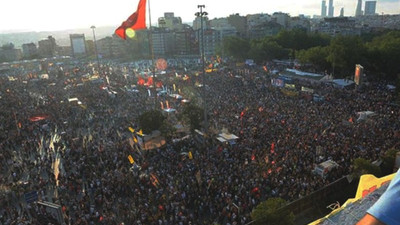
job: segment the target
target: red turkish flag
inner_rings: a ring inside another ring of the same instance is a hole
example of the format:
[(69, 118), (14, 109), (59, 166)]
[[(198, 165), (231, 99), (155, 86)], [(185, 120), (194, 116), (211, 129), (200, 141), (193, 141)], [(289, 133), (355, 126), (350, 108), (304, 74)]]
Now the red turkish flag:
[(125, 21), (115, 30), (115, 34), (117, 35), (121, 38), (125, 40), (126, 38), (126, 32), (125, 34), (126, 29), (130, 28), (134, 30), (145, 29), (146, 29), (146, 25), (145, 21), (146, 15), (146, 0), (140, 0), (139, 4), (138, 5), (137, 11), (135, 12)]

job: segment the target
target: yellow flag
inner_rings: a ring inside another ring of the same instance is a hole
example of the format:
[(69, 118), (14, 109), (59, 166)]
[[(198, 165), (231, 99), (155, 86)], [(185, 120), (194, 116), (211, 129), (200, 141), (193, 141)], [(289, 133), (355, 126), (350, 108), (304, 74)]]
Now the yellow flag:
[(188, 152), (188, 157), (189, 159), (193, 159), (193, 157), (191, 151)]
[(138, 133), (139, 135), (143, 136), (143, 133), (141, 128)]
[(128, 155), (128, 159), (131, 164), (134, 164), (135, 163), (133, 157), (130, 155)]
[(127, 128), (129, 129), (129, 131), (133, 133), (135, 130), (131, 127)]
[(138, 143), (138, 141), (136, 137), (134, 135), (133, 137), (133, 141), (136, 143)]

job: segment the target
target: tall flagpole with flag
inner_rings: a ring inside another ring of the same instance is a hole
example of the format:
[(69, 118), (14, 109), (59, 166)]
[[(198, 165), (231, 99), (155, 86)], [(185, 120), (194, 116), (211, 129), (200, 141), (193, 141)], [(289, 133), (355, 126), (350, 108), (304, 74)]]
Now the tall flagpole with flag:
[[(135, 30), (146, 29), (146, 0), (140, 0), (136, 11), (125, 21), (115, 30), (115, 34), (126, 41), (126, 37), (133, 38), (135, 35)], [(151, 13), (150, 4), (150, 0), (147, 1), (148, 4), (149, 22), (149, 50), (151, 55), (152, 63), (153, 82), (155, 93), (154, 92), (155, 103), (155, 107), (157, 107), (156, 91), (155, 78), (155, 70), (154, 55), (152, 35)]]
[(136, 30), (146, 29), (146, 20), (145, 22), (146, 16), (146, 0), (140, 0), (137, 9), (133, 14), (129, 16), (127, 20), (123, 21), (121, 25), (115, 30), (115, 34), (119, 36), (121, 38), (125, 40), (126, 40), (126, 36), (131, 38), (135, 36), (135, 30)]

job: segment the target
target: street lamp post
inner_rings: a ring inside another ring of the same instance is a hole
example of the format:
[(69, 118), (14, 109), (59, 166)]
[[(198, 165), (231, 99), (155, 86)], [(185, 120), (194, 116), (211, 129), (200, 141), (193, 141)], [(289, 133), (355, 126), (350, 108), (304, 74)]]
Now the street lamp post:
[[(204, 41), (204, 34), (203, 21), (203, 17), (207, 16), (209, 14), (208, 13), (203, 11), (203, 8), (205, 8), (205, 5), (199, 5), (197, 6), (200, 10), (200, 11), (195, 13), (195, 16), (200, 17), (200, 21), (201, 25), (200, 24), (201, 32), (200, 53), (202, 60), (202, 69), (203, 95), (203, 99), (204, 127), (204, 135), (206, 136), (208, 132), (207, 110), (206, 99), (206, 93), (205, 74), (205, 60)], [(205, 137), (203, 137), (204, 142), (205, 144)]]
[(93, 24), (90, 28), (92, 29), (93, 33), (94, 44), (96, 57), (97, 61), (97, 68), (99, 74), (100, 72), (100, 66), (98, 54), (97, 47), (96, 39), (95, 34), (95, 28), (96, 28)]

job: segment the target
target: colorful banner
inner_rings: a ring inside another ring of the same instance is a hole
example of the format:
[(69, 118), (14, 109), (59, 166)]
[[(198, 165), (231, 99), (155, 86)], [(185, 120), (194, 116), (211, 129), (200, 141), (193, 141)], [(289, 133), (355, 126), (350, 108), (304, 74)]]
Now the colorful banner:
[(188, 157), (191, 161), (193, 158), (193, 156), (190, 150), (188, 153)]
[(271, 78), (271, 82), (272, 86), (280, 87), (284, 87), (284, 80), (276, 78), (273, 78), (272, 80)]
[(291, 84), (285, 83), (284, 87), (285, 85), (285, 88), (291, 89), (295, 89), (295, 85), (293, 84)]
[(301, 89), (302, 92), (313, 93), (314, 93), (314, 89), (310, 88), (309, 88), (302, 86)]
[(359, 65), (361, 64), (356, 64), (355, 72), (354, 81), (357, 84), (355, 85), (360, 85), (361, 83), (361, 78), (363, 74), (363, 66)]
[(132, 156), (130, 155), (128, 155), (128, 159), (131, 164), (134, 164), (135, 162)]

